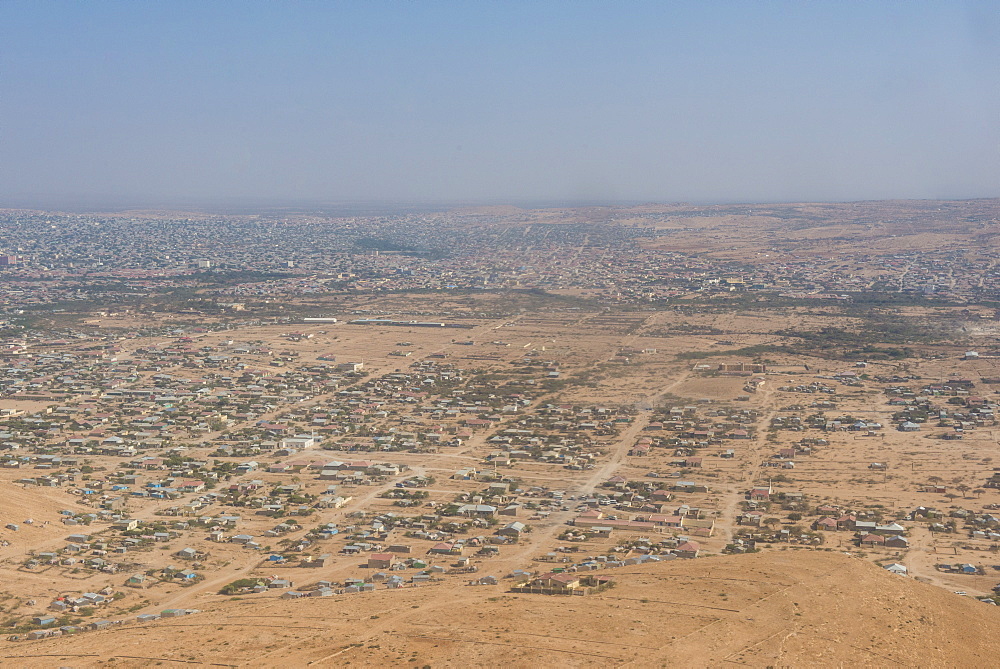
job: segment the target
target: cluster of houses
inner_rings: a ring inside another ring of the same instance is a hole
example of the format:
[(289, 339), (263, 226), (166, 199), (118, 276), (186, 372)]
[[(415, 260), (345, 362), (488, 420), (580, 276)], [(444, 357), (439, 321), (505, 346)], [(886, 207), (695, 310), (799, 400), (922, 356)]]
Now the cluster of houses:
[(49, 604), (48, 610), (58, 613), (75, 613), (84, 607), (98, 607), (110, 603), (114, 598), (114, 593), (110, 588), (106, 588), (99, 593), (85, 592), (78, 596), (68, 595), (63, 595), (56, 598)]
[(547, 594), (591, 594), (611, 585), (614, 580), (609, 576), (562, 572), (547, 572), (517, 583), (511, 588), (512, 592), (541, 592)]
[[(386, 577), (342, 586), (363, 591), (381, 582), (396, 588), (404, 569), (418, 569), (409, 582), (419, 583), (443, 573), (466, 573), (474, 567), (463, 552), (489, 557), (530, 530), (518, 517), (530, 508), (539, 519), (551, 508), (567, 510), (570, 499), (549, 490), (517, 489), (497, 471), (524, 460), (576, 469), (592, 469), (608, 442), (633, 420), (633, 410), (607, 407), (533, 403), (542, 386), (519, 382), (515, 390), (477, 382), (452, 363), (435, 360), (414, 363), (408, 370), (362, 379), (359, 364), (298, 364), (294, 356), (252, 345), (201, 346), (178, 336), (173, 344), (141, 347), (124, 363), (101, 357), (118, 382), (95, 395), (82, 396), (43, 416), (9, 416), (0, 420), (10, 445), (4, 461), (51, 471), (34, 477), (34, 485), (77, 485), (72, 492), (97, 511), (88, 521), (110, 520), (122, 535), (111, 540), (75, 535), (59, 554), (34, 559), (82, 560), (90, 567), (116, 572), (126, 567), (107, 560), (197, 530), (211, 540), (261, 550), (268, 541), (302, 528), (288, 519), (262, 533), (246, 531), (243, 517), (210, 514), (211, 506), (224, 504), (287, 519), (347, 505), (347, 486), (375, 484), (405, 473), (407, 466), (377, 459), (353, 459), (358, 452), (431, 451), (456, 446), (481, 433), (492, 451), (484, 461), (455, 472), (453, 481), (487, 481), (486, 489), (408, 519), (384, 515), (372, 520), (370, 529), (346, 528), (342, 555), (372, 552), (367, 566)], [(714, 535), (715, 514), (696, 505), (674, 501), (677, 495), (709, 492), (704, 482), (681, 478), (702, 468), (704, 449), (715, 446), (721, 459), (736, 455), (725, 441), (752, 438), (760, 416), (756, 410), (701, 404), (658, 409), (629, 454), (642, 457), (656, 448), (672, 448), (676, 466), (689, 470), (670, 481), (633, 481), (613, 476), (600, 491), (578, 499), (573, 531), (590, 538), (611, 538), (614, 532), (677, 534), (674, 544), (626, 561), (698, 556), (696, 539)], [(905, 529), (895, 523), (882, 524), (831, 512), (812, 523), (815, 531), (853, 530), (861, 546), (906, 547)], [(328, 564), (331, 553), (313, 552), (316, 543), (338, 536), (342, 528), (330, 522), (289, 543), (277, 562), (312, 567)], [(430, 542), (429, 555), (459, 558), (449, 569), (412, 558), (396, 559), (383, 540), (397, 526), (416, 539)], [(833, 420), (778, 416), (779, 426), (874, 432), (882, 425), (844, 415)], [(154, 530), (129, 519), (129, 510), (149, 499), (177, 501), (156, 512), (179, 519)], [(531, 351), (512, 367), (552, 380), (560, 365)], [(824, 442), (805, 439), (778, 450), (770, 460), (784, 467)], [(157, 571), (157, 578), (189, 583), (203, 576), (197, 570), (166, 567)], [(773, 492), (768, 484), (749, 491), (750, 502), (769, 502)], [(762, 513), (748, 508), (739, 523), (760, 526)], [(985, 420), (990, 404), (974, 402), (968, 412)], [(172, 553), (179, 559), (197, 560), (200, 552), (188, 547)], [(146, 588), (150, 574), (136, 573), (126, 585)], [(975, 531), (990, 539), (997, 529), (987, 523)], [(456, 536), (492, 527), (493, 535)], [(334, 483), (317, 494), (315, 481)], [(66, 524), (88, 520), (75, 513)], [(282, 477), (311, 477), (307, 483)]]
[(936, 565), (936, 570), (948, 573), (968, 575), (982, 575), (985, 573), (982, 568), (972, 564), (966, 563), (941, 563)]
[(952, 379), (943, 383), (926, 385), (916, 388), (904, 385), (891, 385), (884, 390), (895, 412), (892, 417), (899, 431), (916, 432), (931, 426), (947, 429), (940, 436), (944, 439), (961, 439), (964, 434), (975, 429), (996, 425), (997, 402), (989, 398), (973, 394), (975, 383), (967, 379)]
[(707, 537), (712, 536), (715, 526), (715, 518), (704, 518), (700, 509), (682, 505), (669, 514), (658, 513), (638, 514), (632, 518), (606, 517), (602, 510), (590, 509), (582, 512), (572, 520), (573, 527), (587, 528), (589, 533), (598, 536), (609, 536), (616, 530), (652, 531), (657, 532), (672, 531)]
[(45, 615), (33, 617), (31, 624), (40, 628), (29, 631), (24, 635), (18, 634), (7, 638), (12, 641), (35, 640), (91, 631), (97, 631), (109, 629), (127, 624), (131, 622), (146, 623), (166, 618), (175, 618), (200, 613), (198, 609), (166, 609), (158, 614), (141, 614), (130, 619), (104, 620), (98, 620), (83, 624), (58, 626), (58, 618)]
[[(688, 405), (661, 408), (655, 411), (644, 431), (652, 436), (640, 437), (632, 450), (634, 455), (647, 455), (651, 448), (662, 447), (677, 449), (700, 449), (722, 446), (726, 440), (745, 440), (754, 438), (756, 424), (759, 414), (757, 410), (726, 407)], [(661, 436), (665, 432), (671, 432), (672, 436)]]

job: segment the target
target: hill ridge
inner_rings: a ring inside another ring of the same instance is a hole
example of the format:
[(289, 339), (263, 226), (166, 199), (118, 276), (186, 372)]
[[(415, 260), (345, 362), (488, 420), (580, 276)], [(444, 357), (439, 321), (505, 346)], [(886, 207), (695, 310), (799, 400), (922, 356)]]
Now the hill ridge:
[(95, 666), (103, 661), (118, 666), (144, 666), (151, 661), (237, 666), (320, 665), (332, 662), (365, 666), (404, 663), (431, 667), (628, 666), (706, 667), (732, 663), (747, 666), (990, 666), (1000, 654), (1000, 611), (977, 601), (886, 572), (870, 562), (846, 554), (817, 551), (793, 550), (660, 563), (605, 572), (617, 580), (613, 589), (586, 597), (511, 594), (490, 586), (452, 588), (442, 585), (324, 598), (285, 600), (273, 596), (239, 599), (210, 595), (199, 602), (202, 612), (188, 617), (40, 641), (2, 644), (0, 660), (26, 666)]

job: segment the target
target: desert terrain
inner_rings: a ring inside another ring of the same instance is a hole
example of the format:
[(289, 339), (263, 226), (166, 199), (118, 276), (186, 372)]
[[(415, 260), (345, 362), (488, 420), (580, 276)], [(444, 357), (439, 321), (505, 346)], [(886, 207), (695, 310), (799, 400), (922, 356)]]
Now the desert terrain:
[[(995, 263), (987, 240), (998, 224), (989, 203), (859, 203), (855, 205), (773, 205), (709, 210), (683, 206), (575, 210), (465, 210), (414, 222), (410, 252), (384, 221), (368, 222), (366, 245), (336, 256), (313, 254), (305, 241), (291, 268), (235, 269), (198, 249), (199, 269), (88, 268), (92, 292), (80, 293), (76, 266), (58, 269), (18, 259), (9, 271), (0, 383), (0, 659), (16, 666), (276, 665), (573, 666), (985, 666), (994, 656), (1000, 562), (1000, 477), (996, 412), (1000, 387)], [(511, 252), (488, 259), (472, 250), (485, 239)], [(270, 227), (248, 223), (245, 254)], [(327, 221), (333, 231), (353, 230), (361, 222)], [(436, 239), (451, 230), (454, 248)]]
[(466, 588), (448, 595), (446, 585), (290, 603), (277, 599), (206, 602), (204, 612), (189, 619), (56, 639), (40, 644), (22, 644), (8, 651), (5, 662), (25, 666), (146, 666), (150, 664), (220, 666), (509, 666), (717, 666), (731, 663), (752, 666), (989, 666), (1000, 649), (994, 632), (1000, 613), (929, 586), (893, 577), (860, 559), (836, 553), (790, 550), (756, 555), (677, 562), (621, 571), (621, 586), (597, 595), (572, 599), (510, 594), (488, 587)]

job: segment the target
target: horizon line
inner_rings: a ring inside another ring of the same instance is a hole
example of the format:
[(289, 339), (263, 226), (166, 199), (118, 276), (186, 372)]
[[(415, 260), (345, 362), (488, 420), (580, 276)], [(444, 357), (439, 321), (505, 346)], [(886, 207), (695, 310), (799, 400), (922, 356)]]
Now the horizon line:
[(526, 198), (438, 199), (393, 199), (349, 198), (333, 199), (226, 197), (212, 200), (197, 198), (160, 201), (155, 199), (117, 200), (110, 198), (51, 198), (47, 204), (40, 198), (0, 198), (0, 211), (25, 210), (52, 213), (88, 214), (154, 211), (239, 215), (255, 213), (281, 212), (305, 214), (308, 209), (317, 214), (325, 210), (347, 210), (342, 215), (361, 215), (365, 213), (442, 212), (466, 208), (511, 207), (527, 210), (565, 208), (630, 208), (647, 206), (696, 207), (731, 206), (756, 206), (854, 204), (884, 202), (963, 202), (997, 200), (998, 196), (931, 198), (897, 197), (847, 199), (729, 200), (688, 200), (645, 198), (631, 199), (571, 199), (567, 198), (537, 199)]

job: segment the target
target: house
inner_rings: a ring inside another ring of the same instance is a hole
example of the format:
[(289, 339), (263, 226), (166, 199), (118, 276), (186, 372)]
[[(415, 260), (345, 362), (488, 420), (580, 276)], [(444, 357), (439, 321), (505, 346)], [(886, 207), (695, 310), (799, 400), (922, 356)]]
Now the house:
[(203, 481), (196, 479), (182, 481), (178, 488), (183, 492), (187, 493), (194, 492), (200, 492), (205, 489), (205, 485)]
[(389, 551), (385, 553), (374, 553), (369, 556), (367, 564), (368, 567), (374, 569), (391, 569), (395, 560), (395, 555)]
[(574, 589), (580, 587), (580, 577), (575, 574), (550, 572), (540, 575), (531, 581), (531, 587), (547, 588)]
[(278, 578), (274, 578), (267, 582), (267, 589), (277, 589), (292, 588), (293, 584), (290, 580)]
[(434, 545), (429, 551), (429, 553), (437, 554), (458, 555), (462, 555), (462, 545), (454, 542), (442, 542)]
[(884, 569), (894, 574), (906, 576), (908, 573), (907, 567), (901, 564), (897, 563), (893, 563), (885, 566), (884, 565)]
[(684, 519), (684, 527), (693, 534), (697, 536), (712, 536), (714, 529), (715, 523), (714, 519), (701, 519), (688, 517)]
[(874, 532), (885, 535), (891, 535), (904, 533), (907, 530), (896, 522), (884, 525), (876, 525)]
[(33, 630), (26, 635), (26, 638), (30, 640), (35, 640), (53, 636), (57, 630)]
[(698, 543), (693, 541), (685, 541), (677, 546), (674, 550), (674, 552), (678, 557), (692, 559), (697, 557), (700, 547)]
[(127, 501), (125, 497), (117, 496), (118, 497), (113, 497), (103, 501), (101, 505), (104, 509), (112, 511), (124, 511), (126, 507)]
[(125, 585), (130, 587), (141, 588), (146, 587), (148, 580), (146, 574), (139, 573), (132, 576), (126, 580)]
[(510, 487), (508, 483), (492, 483), (487, 486), (486, 495), (506, 495), (509, 491)]
[(466, 504), (459, 507), (458, 511), (461, 515), (480, 517), (491, 517), (495, 515), (497, 511), (496, 507), (490, 505), (478, 504)]
[(310, 448), (318, 444), (321, 438), (313, 435), (298, 434), (293, 437), (288, 437), (281, 440), (280, 445), (282, 449), (292, 448), (298, 450), (302, 450)]
[(703, 484), (687, 481), (678, 481), (673, 485), (672, 490), (679, 492), (707, 492), (707, 487)]
[(648, 517), (648, 521), (654, 523), (659, 526), (665, 527), (680, 528), (684, 526), (684, 518), (679, 515), (652, 514)]
[(498, 535), (506, 536), (516, 538), (520, 537), (526, 530), (525, 524), (517, 521), (510, 523), (501, 529), (497, 531)]

